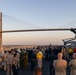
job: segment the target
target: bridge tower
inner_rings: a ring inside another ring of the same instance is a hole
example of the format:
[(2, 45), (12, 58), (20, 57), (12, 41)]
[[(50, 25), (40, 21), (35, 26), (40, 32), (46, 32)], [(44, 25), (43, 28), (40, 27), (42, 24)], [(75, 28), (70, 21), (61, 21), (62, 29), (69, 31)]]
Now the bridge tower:
[(2, 12), (0, 12), (0, 53), (3, 49), (2, 44)]

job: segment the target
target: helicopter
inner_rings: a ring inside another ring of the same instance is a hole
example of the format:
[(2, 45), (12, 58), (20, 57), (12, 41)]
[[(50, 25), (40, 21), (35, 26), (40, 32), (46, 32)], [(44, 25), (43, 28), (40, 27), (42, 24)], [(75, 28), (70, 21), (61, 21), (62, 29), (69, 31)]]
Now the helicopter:
[(76, 29), (71, 28), (70, 31), (74, 33), (75, 35), (74, 37), (65, 39), (62, 39), (63, 42), (65, 47), (72, 47), (72, 48), (76, 47), (76, 33)]

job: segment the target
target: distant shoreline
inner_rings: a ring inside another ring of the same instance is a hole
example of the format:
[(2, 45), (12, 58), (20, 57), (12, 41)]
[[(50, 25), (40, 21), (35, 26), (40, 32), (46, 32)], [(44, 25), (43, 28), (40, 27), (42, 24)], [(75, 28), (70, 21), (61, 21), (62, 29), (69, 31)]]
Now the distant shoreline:
[[(39, 46), (45, 47), (50, 45), (3, 45), (3, 50), (7, 50), (16, 49), (20, 49), (33, 48)], [(51, 45), (54, 46), (64, 46), (62, 45)]]

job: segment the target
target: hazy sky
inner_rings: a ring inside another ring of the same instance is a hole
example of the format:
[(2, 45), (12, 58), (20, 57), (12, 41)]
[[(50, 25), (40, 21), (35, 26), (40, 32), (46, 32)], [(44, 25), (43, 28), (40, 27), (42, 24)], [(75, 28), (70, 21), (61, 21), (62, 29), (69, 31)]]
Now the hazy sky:
[[(64, 27), (62, 28), (69, 27), (76, 27), (76, 0), (0, 0), (0, 10), (3, 14), (3, 30), (19, 29), (23, 29), (40, 28), (57, 28)], [(21, 33), (3, 34), (3, 44), (50, 44), (48, 43), (57, 44), (62, 44), (62, 39), (70, 37), (72, 37), (75, 35), (71, 32), (70, 31), (66, 32), (37, 32)]]

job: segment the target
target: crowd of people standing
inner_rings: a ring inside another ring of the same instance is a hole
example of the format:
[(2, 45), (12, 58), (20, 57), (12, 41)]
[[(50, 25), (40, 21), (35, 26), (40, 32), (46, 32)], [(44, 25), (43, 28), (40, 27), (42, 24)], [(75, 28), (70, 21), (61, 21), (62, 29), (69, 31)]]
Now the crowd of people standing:
[[(30, 68), (32, 72), (33, 70), (34, 74), (35, 75), (42, 75), (42, 71), (43, 67), (42, 69), (43, 65), (42, 62), (43, 60), (48, 61), (50, 61), (50, 63), (48, 67), (50, 68), (49, 72), (51, 73), (48, 75), (67, 75), (67, 68), (69, 65), (70, 71), (69, 70), (70, 74), (71, 75), (76, 75), (76, 51), (75, 51), (76, 49), (72, 49), (71, 47), (66, 50), (66, 48), (62, 47), (53, 47), (50, 46), (46, 47), (40, 47), (29, 49), (31, 50), (25, 49), (20, 49), (20, 53), (19, 51), (15, 49), (11, 49), (10, 51), (4, 51), (4, 53), (1, 57), (0, 55), (0, 66), (6, 73), (6, 75), (19, 75), (19, 70), (22, 69), (26, 68), (26, 70), (30, 62)], [(69, 61), (66, 60), (69, 59)]]
[(35, 67), (39, 67), (41, 70), (42, 66), (42, 61), (43, 55), (41, 51), (41, 49), (40, 51), (38, 47), (36, 51), (34, 49), (30, 50), (24, 49), (20, 49), (20, 52), (15, 49), (11, 49), (10, 51), (4, 51), (4, 53), (1, 57), (0, 55), (1, 62), (0, 60), (1, 64), (0, 63), (1, 67), (0, 68), (2, 68), (6, 73), (6, 75), (19, 75), (18, 72), (21, 68), (22, 69), (27, 68), (29, 63), (31, 63), (31, 71), (34, 71)]
[[(46, 55), (46, 60), (49, 60), (50, 62), (50, 75), (68, 75), (67, 72), (68, 69), (71, 69), (69, 71), (70, 73), (68, 74), (72, 75), (76, 75), (76, 48), (73, 48), (69, 47), (68, 49), (61, 47), (56, 48), (54, 47), (55, 48), (50, 48), (45, 51)], [(50, 53), (50, 54), (49, 55), (49, 53)]]

